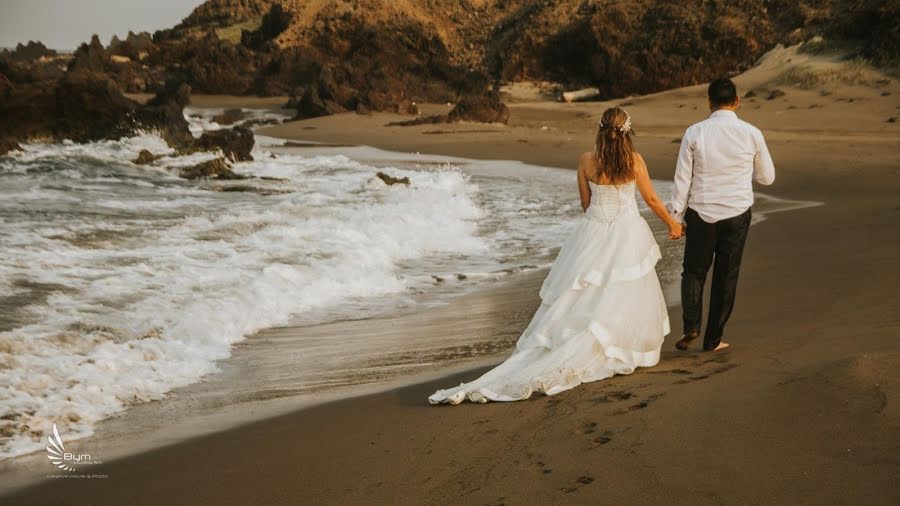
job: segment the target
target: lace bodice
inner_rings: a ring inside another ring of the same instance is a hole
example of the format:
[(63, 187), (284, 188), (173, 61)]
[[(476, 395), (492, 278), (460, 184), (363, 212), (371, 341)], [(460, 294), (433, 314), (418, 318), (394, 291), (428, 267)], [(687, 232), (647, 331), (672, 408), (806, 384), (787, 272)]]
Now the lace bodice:
[(610, 224), (623, 218), (640, 215), (635, 196), (635, 181), (619, 185), (599, 185), (593, 182), (589, 182), (592, 194), (590, 204), (586, 212), (588, 218), (597, 220)]

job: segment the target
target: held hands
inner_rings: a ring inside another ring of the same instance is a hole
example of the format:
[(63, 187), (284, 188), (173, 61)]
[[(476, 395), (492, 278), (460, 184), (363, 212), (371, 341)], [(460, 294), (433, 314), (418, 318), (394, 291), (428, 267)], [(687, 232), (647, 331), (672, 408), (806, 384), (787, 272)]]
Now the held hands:
[(669, 224), (669, 238), (672, 240), (677, 240), (681, 238), (685, 235), (685, 226), (680, 223), (674, 221)]

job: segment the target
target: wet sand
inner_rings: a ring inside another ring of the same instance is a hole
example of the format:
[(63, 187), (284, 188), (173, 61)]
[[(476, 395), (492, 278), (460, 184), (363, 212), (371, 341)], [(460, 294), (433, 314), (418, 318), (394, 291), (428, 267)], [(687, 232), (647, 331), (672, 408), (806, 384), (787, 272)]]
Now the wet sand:
[[(599, 503), (750, 504), (895, 504), (900, 501), (900, 381), (900, 301), (894, 280), (900, 278), (900, 169), (898, 124), (885, 121), (900, 108), (900, 87), (893, 82), (881, 86), (832, 85), (828, 92), (782, 87), (788, 94), (780, 99), (747, 101), (739, 114), (764, 130), (778, 170), (776, 185), (764, 191), (779, 198), (825, 202), (821, 206), (774, 214), (750, 233), (735, 310), (725, 337), (734, 347), (724, 354), (674, 352), (681, 310), (670, 309), (673, 328), (658, 367), (586, 385), (552, 397), (537, 396), (525, 402), (431, 407), (425, 400), (433, 391), (475, 378), (492, 364), (357, 398), (335, 401), (99, 465), (107, 479), (45, 480), (6, 499), (16, 504), (80, 503), (305, 504), (595, 504)], [(394, 115), (342, 115), (281, 125), (259, 132), (307, 141), (368, 144), (387, 149), (522, 161), (549, 166), (573, 166), (580, 151), (589, 148), (593, 122), (608, 103), (575, 104), (513, 102), (509, 126), (439, 125), (440, 130), (479, 130), (473, 133), (427, 133), (437, 127), (384, 127)], [(459, 334), (462, 351), (473, 336), (494, 335), (498, 346), (477, 360), (495, 363), (503, 360), (534, 310), (542, 275), (537, 273), (439, 309), (340, 324), (335, 333), (389, 332), (424, 339), (447, 331)], [(671, 178), (678, 137), (687, 125), (705, 116), (702, 86), (617, 102), (630, 102), (639, 144), (655, 178)], [(779, 69), (760, 68), (736, 79), (741, 91), (768, 85)]]

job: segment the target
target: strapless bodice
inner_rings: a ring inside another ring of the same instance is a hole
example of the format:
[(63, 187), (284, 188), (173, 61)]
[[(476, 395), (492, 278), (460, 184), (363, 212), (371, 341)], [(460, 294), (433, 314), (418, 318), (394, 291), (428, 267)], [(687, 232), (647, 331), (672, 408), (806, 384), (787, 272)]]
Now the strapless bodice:
[(640, 215), (635, 196), (635, 181), (619, 185), (599, 185), (593, 182), (589, 182), (592, 194), (590, 204), (586, 212), (588, 218), (597, 220), (610, 224), (623, 218)]

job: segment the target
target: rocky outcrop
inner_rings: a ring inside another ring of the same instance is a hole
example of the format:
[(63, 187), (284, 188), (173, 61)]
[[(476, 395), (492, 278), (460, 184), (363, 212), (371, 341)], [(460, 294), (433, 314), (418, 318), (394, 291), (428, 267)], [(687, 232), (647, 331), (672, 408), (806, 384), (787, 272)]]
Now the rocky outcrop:
[(144, 165), (152, 163), (158, 159), (162, 158), (162, 155), (155, 155), (150, 151), (146, 149), (142, 149), (137, 156), (132, 162), (139, 165)]
[(274, 4), (270, 9), (262, 18), (259, 28), (253, 31), (242, 31), (241, 43), (249, 48), (260, 49), (266, 44), (272, 41), (282, 33), (290, 26), (292, 19), (292, 14), (288, 12), (279, 4)]
[(196, 8), (178, 25), (173, 29), (180, 30), (195, 28), (224, 27), (260, 18), (270, 10), (276, 0), (208, 0)]
[(0, 138), (0, 156), (5, 155), (11, 151), (20, 150), (21, 148), (18, 143), (10, 139), (4, 138)]
[(471, 95), (463, 97), (448, 114), (435, 115), (420, 117), (408, 120), (389, 122), (386, 126), (410, 126), (456, 122), (463, 121), (487, 123), (508, 123), (509, 111), (507, 107), (502, 101), (498, 89), (494, 89), (482, 95)]
[(11, 59), (18, 61), (32, 61), (37, 60), (43, 57), (53, 57), (57, 55), (57, 51), (47, 48), (41, 41), (29, 41), (28, 43), (23, 45), (22, 43), (17, 44), (15, 50), (10, 53)]
[(65, 72), (65, 57), (47, 57), (34, 60), (17, 59), (14, 53), (5, 50), (0, 53), (0, 71), (10, 83), (16, 83), (21, 84), (28, 83), (32, 83), (61, 78)]
[(409, 177), (404, 177), (400, 178), (389, 175), (380, 171), (376, 173), (376, 177), (387, 185), (392, 186), (396, 184), (402, 184), (408, 186), (410, 185), (410, 181)]
[[(289, 95), (298, 119), (350, 111), (390, 111), (417, 115), (417, 102), (453, 102), (459, 105), (445, 120), (504, 122), (508, 111), (485, 91), (496, 81), (537, 80), (600, 90), (599, 99), (654, 92), (702, 82), (743, 70), (777, 43), (796, 43), (817, 35), (854, 44), (860, 56), (881, 61), (896, 61), (899, 57), (900, 3), (883, 0), (771, 0), (767, 2), (740, 0), (664, 2), (659, 0), (634, 0), (628, 3), (575, 0), (460, 0), (455, 2), (376, 0), (362, 2), (338, 0), (211, 0), (196, 8), (179, 26), (152, 35), (130, 34), (125, 41), (115, 39), (107, 51), (95, 37), (69, 57), (54, 55), (38, 42), (0, 53), (0, 86), (7, 90), (0, 100), (0, 110), (16, 121), (10, 139), (31, 138), (32, 133), (53, 137), (67, 131), (90, 137), (100, 132), (117, 135), (115, 118), (124, 114), (135, 124), (149, 120), (141, 108), (121, 101), (107, 85), (108, 80), (125, 92), (166, 92), (168, 81), (185, 83), (199, 93)], [(109, 99), (111, 112), (98, 114), (96, 133), (81, 122), (93, 105), (57, 105), (57, 89), (65, 101), (82, 95), (96, 104)], [(170, 113), (175, 129), (165, 134), (175, 143), (187, 143), (181, 123)], [(65, 121), (41, 117), (64, 108), (77, 116)]]
[(507, 124), (509, 116), (509, 111), (506, 105), (501, 100), (499, 91), (493, 90), (483, 95), (479, 96), (475, 95), (463, 97), (455, 106), (448, 115), (448, 120), (452, 122), (461, 121), (465, 121), (489, 123), (500, 123)]
[(194, 141), (182, 112), (189, 100), (190, 88), (185, 85), (172, 85), (143, 105), (125, 97), (115, 82), (104, 73), (92, 71), (95, 64), (102, 64), (102, 59), (95, 59), (88, 48), (81, 62), (73, 66), (62, 78), (20, 83), (11, 82), (4, 93), (0, 93), (0, 116), (3, 120), (4, 127), (0, 134), (0, 141), (5, 145), (36, 140), (57, 141), (67, 139), (77, 142), (86, 142), (134, 135), (139, 131), (159, 131), (162, 137), (173, 147), (191, 146)]
[(318, 117), (347, 111), (347, 109), (330, 98), (323, 98), (319, 91), (317, 83), (310, 84), (312, 85), (297, 88), (294, 92), (299, 92), (299, 98), (295, 97), (291, 99), (288, 104), (293, 103), (297, 119), (305, 119)]
[(190, 102), (191, 88), (187, 84), (170, 81), (165, 88), (148, 101), (137, 113), (137, 123), (146, 129), (157, 131), (164, 140), (172, 147), (179, 149), (186, 149), (193, 144), (194, 138), (184, 117), (183, 110)]
[(68, 73), (93, 73), (99, 75), (105, 75), (117, 83), (124, 91), (136, 93), (145, 91), (147, 87), (147, 71), (129, 60), (116, 62), (100, 42), (98, 36), (94, 35), (89, 43), (83, 44), (76, 50), (72, 59), (68, 66)]
[(68, 139), (78, 142), (86, 142), (104, 139), (116, 139), (133, 134), (138, 125), (134, 120), (134, 114), (139, 108), (139, 104), (123, 96), (114, 82), (103, 75), (89, 72), (69, 72), (59, 83), (54, 92), (55, 107), (52, 112), (55, 119), (52, 128), (54, 137), (60, 139)]
[(243, 179), (245, 178), (233, 172), (224, 158), (216, 158), (190, 167), (182, 168), (179, 172), (179, 177), (192, 180), (204, 178), (228, 180)]
[(158, 48), (153, 41), (151, 33), (141, 32), (136, 34), (130, 30), (125, 40), (120, 40), (117, 36), (113, 36), (107, 48), (107, 52), (111, 55), (122, 56), (134, 61), (140, 61)]
[(152, 68), (162, 67), (167, 78), (189, 84), (194, 91), (199, 93), (244, 95), (253, 93), (256, 76), (262, 63), (261, 57), (245, 46), (220, 39), (214, 31), (209, 31), (200, 36), (177, 41), (168, 41), (158, 44), (157, 51), (147, 56), (143, 63)]
[(221, 150), (224, 155), (233, 162), (254, 160), (251, 154), (255, 141), (252, 131), (243, 127), (238, 126), (228, 130), (219, 130), (203, 133), (201, 137), (195, 141), (193, 145), (197, 149), (207, 151)]
[(245, 115), (244, 110), (237, 108), (232, 109), (228, 109), (217, 115), (212, 118), (212, 121), (221, 125), (231, 125), (235, 123), (244, 119)]

